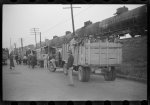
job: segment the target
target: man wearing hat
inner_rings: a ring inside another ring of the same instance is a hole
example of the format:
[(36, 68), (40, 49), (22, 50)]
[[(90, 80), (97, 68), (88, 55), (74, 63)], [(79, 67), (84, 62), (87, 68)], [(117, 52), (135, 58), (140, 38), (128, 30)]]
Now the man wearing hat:
[(10, 56), (10, 69), (13, 69), (13, 71), (15, 67), (13, 59), (13, 51), (11, 51)]
[(68, 74), (69, 78), (70, 83), (69, 86), (74, 86), (72, 74), (73, 70), (73, 66), (74, 58), (70, 49), (68, 52), (68, 58), (67, 67), (69, 76)]

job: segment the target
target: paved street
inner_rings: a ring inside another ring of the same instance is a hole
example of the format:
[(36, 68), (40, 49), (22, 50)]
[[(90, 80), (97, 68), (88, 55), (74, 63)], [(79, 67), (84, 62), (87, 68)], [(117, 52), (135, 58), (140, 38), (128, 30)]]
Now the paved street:
[(16, 65), (15, 69), (14, 71), (9, 69), (9, 66), (3, 66), (3, 99), (6, 100), (15, 100), (20, 101), (27, 100), (31, 101), (32, 100), (46, 100), (44, 101), (51, 100), (143, 100), (147, 98), (147, 85), (143, 83), (121, 79), (117, 79), (114, 81), (105, 81), (102, 75), (91, 75), (91, 78), (89, 82), (82, 82), (78, 81), (77, 74), (77, 72), (74, 72), (74, 80), (75, 86), (73, 87), (68, 86), (68, 82), (69, 82), (67, 78), (63, 73), (62, 69), (59, 69), (55, 72), (51, 72), (45, 69), (38, 68), (32, 69), (24, 65)]

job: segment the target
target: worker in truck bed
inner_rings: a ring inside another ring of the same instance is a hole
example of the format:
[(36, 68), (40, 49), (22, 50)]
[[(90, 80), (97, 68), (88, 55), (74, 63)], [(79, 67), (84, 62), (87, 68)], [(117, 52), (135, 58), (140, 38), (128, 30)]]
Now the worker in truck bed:
[(73, 38), (70, 42), (70, 51), (71, 49), (73, 56), (74, 54), (75, 45), (79, 42), (77, 42), (77, 38), (78, 38), (76, 34), (74, 37), (73, 35)]

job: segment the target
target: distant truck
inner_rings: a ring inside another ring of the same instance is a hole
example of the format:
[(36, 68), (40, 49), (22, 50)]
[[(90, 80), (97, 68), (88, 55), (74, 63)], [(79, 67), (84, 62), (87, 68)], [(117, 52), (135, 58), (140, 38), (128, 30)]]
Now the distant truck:
[(43, 47), (42, 47), (38, 49), (36, 49), (37, 63), (38, 66), (43, 67), (44, 67), (44, 56), (47, 56), (48, 54), (46, 51), (46, 46), (45, 46)]
[[(73, 68), (75, 71), (78, 71), (78, 79), (83, 82), (89, 81), (91, 72), (94, 72), (99, 69), (101, 70), (101, 74), (102, 72), (106, 81), (114, 81), (116, 78), (116, 67), (120, 66), (120, 65), (122, 62), (122, 46), (120, 43), (114, 42), (109, 42), (108, 40), (104, 41), (105, 42), (99, 40), (99, 41), (91, 43), (90, 40), (87, 40), (82, 44), (74, 46), (74, 52), (72, 52), (74, 57), (74, 61)], [(67, 72), (66, 66), (68, 57), (68, 50), (70, 50), (69, 44), (63, 44), (62, 47), (62, 62), (65, 62), (63, 66), (64, 73), (66, 74)]]
[[(44, 62), (45, 56), (49, 62), (47, 62), (48, 70), (52, 71), (50, 72), (55, 72), (56, 68), (53, 67), (55, 67), (54, 64), (55, 62), (56, 67), (60, 67), (61, 65), (61, 59), (59, 59), (60, 53), (58, 52), (58, 48), (50, 46), (46, 46), (42, 47), (38, 49), (36, 49), (37, 57), (37, 63), (40, 67), (44, 67)], [(51, 60), (53, 57), (54, 60), (53, 61)]]

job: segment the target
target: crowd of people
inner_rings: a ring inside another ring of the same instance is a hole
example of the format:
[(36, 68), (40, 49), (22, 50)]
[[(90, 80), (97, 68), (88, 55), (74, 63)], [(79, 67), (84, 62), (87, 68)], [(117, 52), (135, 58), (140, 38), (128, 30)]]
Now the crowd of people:
[(25, 55), (22, 57), (22, 56), (18, 54), (14, 54), (12, 51), (10, 54), (10, 69), (14, 69), (15, 68), (14, 61), (15, 60), (17, 65), (22, 65), (20, 64), (28, 65), (29, 69), (31, 66), (34, 70), (34, 68), (37, 62), (36, 55), (37, 54), (33, 54)]
[[(22, 58), (22, 56), (18, 54), (14, 54), (12, 51), (10, 54), (10, 69), (13, 70), (15, 69), (14, 59), (14, 57), (17, 65), (25, 64), (23, 65), (28, 65), (29, 69), (31, 66), (34, 70), (35, 65), (37, 65), (37, 59), (36, 54), (32, 53), (33, 54), (24, 55)], [(70, 49), (68, 52), (69, 58), (68, 56), (68, 61), (67, 65), (68, 73), (67, 73), (69, 77), (70, 86), (74, 86), (72, 74), (73, 70), (73, 66), (74, 58), (72, 54), (72, 52)], [(53, 64), (54, 68), (56, 68), (55, 60), (56, 60), (54, 56), (45, 56), (44, 59), (44, 68), (47, 68), (47, 64), (49, 63), (50, 60)]]

